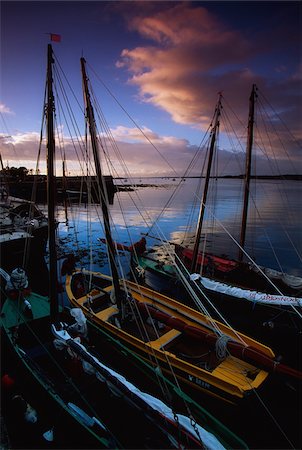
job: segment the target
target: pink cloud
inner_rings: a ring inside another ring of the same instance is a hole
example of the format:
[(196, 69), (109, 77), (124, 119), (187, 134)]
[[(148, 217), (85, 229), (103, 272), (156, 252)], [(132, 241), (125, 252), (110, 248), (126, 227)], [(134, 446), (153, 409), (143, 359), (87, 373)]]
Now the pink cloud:
[[(256, 84), (274, 104), (281, 118), (290, 119), (290, 126), (297, 139), (301, 136), (299, 121), (301, 114), (298, 98), (301, 94), (301, 79), (298, 75), (298, 70), (293, 74), (280, 60), (278, 68), (281, 78), (273, 80), (259, 71), (253, 60), (260, 55), (269, 58), (271, 53), (276, 47), (286, 49), (288, 45), (293, 45), (287, 28), (282, 29), (282, 20), (274, 30), (255, 31), (251, 34), (233, 29), (205, 8), (186, 2), (143, 11), (139, 8), (134, 10), (133, 16), (127, 15), (129, 29), (140, 33), (142, 37), (149, 40), (149, 44), (122, 51), (117, 66), (126, 68), (130, 74), (129, 82), (138, 87), (140, 99), (167, 112), (176, 123), (185, 124), (205, 130), (210, 123), (217, 99), (218, 91), (222, 91), (223, 95), (240, 118), (242, 122), (246, 124), (248, 113), (248, 100), (252, 84)], [(280, 156), (284, 150), (272, 134), (267, 139), (275, 143), (274, 152)], [(276, 73), (276, 64), (272, 62), (271, 71)], [(290, 152), (297, 158), (296, 151), (290, 148)]]
[[(165, 10), (160, 11), (144, 17), (136, 16), (130, 19), (129, 28), (139, 32), (143, 36), (161, 44), (170, 45), (203, 45), (207, 46), (210, 42), (213, 46), (220, 45), (228, 45), (237, 41), (240, 36), (237, 32), (230, 30), (216, 17), (203, 7), (193, 8), (189, 5), (184, 3), (180, 3)], [(236, 46), (236, 52), (239, 47), (244, 48), (246, 43), (242, 38), (240, 44)]]
[[(110, 131), (115, 138), (116, 146), (111, 147), (111, 140), (104, 139), (104, 146), (110, 154), (110, 159), (112, 175), (116, 177), (129, 177), (129, 173), (125, 173), (125, 166), (121, 162), (125, 163), (132, 176), (145, 176), (150, 174), (150, 160), (152, 163), (152, 173), (159, 174), (181, 175), (192, 157), (192, 149), (188, 141), (184, 139), (178, 139), (172, 136), (161, 136), (143, 126), (142, 130), (144, 135), (137, 129), (120, 126)], [(36, 168), (39, 145), (39, 133), (30, 132), (28, 133), (19, 133), (12, 136), (0, 135), (0, 150), (4, 163), (10, 166), (24, 166), (31, 170)], [(80, 174), (84, 173), (83, 157), (81, 157), (81, 150), (74, 147), (74, 140), (66, 136), (64, 138), (64, 146), (67, 162), (67, 171), (76, 174)], [(39, 170), (45, 174), (46, 169), (45, 158), (45, 145), (42, 145)], [(59, 151), (57, 157), (57, 173), (61, 175), (62, 167)], [(179, 155), (176, 163), (175, 161), (175, 154)]]
[[(197, 150), (196, 146), (190, 144), (189, 140), (176, 138), (172, 136), (161, 136), (149, 129), (143, 128), (144, 134), (148, 137), (149, 142), (144, 138), (138, 129), (121, 127), (110, 130), (117, 144), (118, 152), (114, 153), (113, 149), (109, 146), (109, 142), (105, 141), (105, 146), (110, 154), (111, 172), (114, 177), (142, 177), (150, 175), (150, 170), (154, 176), (196, 176), (200, 175), (205, 155), (205, 150), (200, 153), (197, 164), (191, 167), (189, 172), (185, 174), (186, 169), (190, 164)], [(8, 162), (10, 166), (24, 166), (35, 171), (39, 144), (39, 137), (37, 133), (20, 134), (13, 136), (0, 136), (0, 149), (4, 163)], [(237, 175), (243, 173), (244, 165), (245, 135), (242, 147), (237, 146), (232, 152), (224, 150), (224, 144), (220, 140), (218, 163), (218, 175)], [(255, 139), (257, 174), (278, 174), (277, 164), (273, 157), (273, 165), (271, 164), (269, 156), (274, 156), (277, 148), (277, 140), (271, 142), (270, 154), (263, 154), (260, 147), (263, 142)], [(69, 137), (64, 137), (64, 146), (67, 162), (67, 169), (68, 173), (80, 175), (83, 173), (84, 165), (79, 163), (80, 150), (74, 148), (73, 142)], [(284, 159), (282, 163), (282, 173), (299, 173), (300, 156), (298, 151), (294, 160), (286, 159), (286, 152), (284, 152)], [(42, 173), (46, 172), (45, 157), (45, 149), (43, 145), (39, 168)], [(62, 167), (58, 153), (57, 174), (61, 175)], [(23, 155), (17, 160), (15, 155)], [(129, 172), (124, 171), (126, 166)]]
[[(253, 47), (242, 34), (229, 28), (203, 7), (195, 7), (182, 3), (162, 11), (156, 12), (151, 15), (143, 17), (139, 15), (129, 20), (129, 27), (157, 44), (131, 49), (124, 49), (121, 54), (121, 58), (117, 65), (127, 67), (132, 75), (130, 82), (138, 86), (143, 100), (163, 109), (169, 113), (175, 122), (185, 124), (207, 123), (211, 117), (216, 91), (224, 88), (224, 65), (237, 64), (245, 59), (247, 54), (253, 52)], [(246, 71), (237, 71), (236, 76), (246, 81)], [(215, 88), (211, 87), (215, 79)]]
[(151, 140), (153, 141), (157, 141), (161, 138), (158, 135), (151, 130), (145, 127), (141, 127), (141, 131), (137, 128), (130, 128), (123, 126), (119, 126), (111, 130), (113, 135), (116, 140), (128, 142), (146, 142), (146, 137)]

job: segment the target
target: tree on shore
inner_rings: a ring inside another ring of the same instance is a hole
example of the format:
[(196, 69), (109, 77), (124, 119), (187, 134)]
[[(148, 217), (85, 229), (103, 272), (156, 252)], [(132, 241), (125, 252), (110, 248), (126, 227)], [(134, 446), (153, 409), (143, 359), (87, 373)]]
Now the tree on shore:
[(24, 166), (18, 168), (14, 167), (7, 167), (1, 170), (0, 173), (8, 177), (9, 177), (20, 180), (20, 181), (24, 181), (24, 180), (30, 171), (25, 167), (22, 167)]

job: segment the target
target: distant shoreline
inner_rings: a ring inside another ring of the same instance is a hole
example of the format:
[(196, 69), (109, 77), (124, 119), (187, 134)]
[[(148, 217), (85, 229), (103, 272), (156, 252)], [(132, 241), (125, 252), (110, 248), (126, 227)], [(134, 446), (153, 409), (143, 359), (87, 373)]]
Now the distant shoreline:
[[(46, 182), (47, 176), (43, 174), (33, 175), (28, 174), (22, 177), (14, 176), (10, 175), (6, 175), (0, 171), (0, 177), (1, 183), (24, 182), (31, 182), (35, 181), (42, 182)], [(302, 181), (302, 174), (284, 174), (282, 175), (251, 175), (251, 179), (286, 180), (295, 180)], [(132, 176), (131, 179), (138, 179), (142, 181), (152, 179), (165, 180), (188, 179), (196, 179), (205, 178), (205, 176), (157, 176)], [(215, 179), (244, 179), (245, 175), (232, 175), (214, 176), (210, 176), (210, 178)], [(70, 175), (65, 177), (67, 181), (68, 180), (76, 182), (83, 179), (83, 176), (79, 175)], [(128, 180), (127, 177), (113, 177), (110, 175), (105, 175), (106, 182), (111, 182), (115, 180)], [(57, 176), (57, 181), (62, 182), (64, 176)], [(89, 178), (95, 178), (93, 175)]]
[[(198, 179), (206, 177), (194, 176), (181, 177), (175, 176), (161, 176), (131, 177), (133, 178), (120, 177), (104, 176), (110, 205), (113, 201), (114, 194), (119, 191), (133, 191), (136, 189), (148, 187), (162, 187), (175, 181), (179, 182), (189, 179)], [(7, 188), (10, 195), (28, 200), (31, 200), (34, 186), (36, 185), (35, 196), (35, 201), (44, 203), (47, 199), (47, 179), (46, 175), (27, 175), (22, 178), (0, 176), (1, 184)], [(87, 202), (87, 189), (83, 185), (83, 177), (79, 176), (66, 176), (65, 180), (67, 189), (66, 190), (63, 177), (57, 176), (57, 190), (58, 200), (66, 198), (79, 199), (84, 202)], [(302, 175), (294, 175), (287, 174), (283, 175), (269, 175), (251, 176), (251, 180), (259, 180), (302, 181)], [(229, 175), (224, 176), (211, 177), (211, 179), (231, 180), (234, 179), (244, 179), (244, 175), (239, 175), (235, 176)], [(93, 187), (92, 192), (94, 192), (94, 201), (99, 201), (97, 191), (95, 177), (90, 177)]]
[[(278, 180), (293, 180), (302, 181), (302, 175), (296, 175), (286, 174), (284, 175), (252, 175), (250, 179), (257, 179)], [(184, 179), (193, 179), (206, 178), (203, 176), (188, 176), (184, 177), (178, 176), (144, 176), (146, 177), (133, 176), (134, 179), (146, 180), (151, 179), (169, 180)], [(244, 179), (244, 175), (226, 175), (222, 176), (212, 176), (209, 178), (218, 179)], [(114, 177), (113, 180), (125, 180), (128, 178), (122, 177)]]

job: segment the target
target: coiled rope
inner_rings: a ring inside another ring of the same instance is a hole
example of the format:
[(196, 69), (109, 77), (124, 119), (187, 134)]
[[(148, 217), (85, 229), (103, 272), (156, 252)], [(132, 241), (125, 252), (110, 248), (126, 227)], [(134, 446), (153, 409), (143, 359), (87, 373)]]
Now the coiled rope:
[(216, 355), (219, 360), (223, 360), (226, 358), (227, 352), (227, 344), (230, 339), (231, 339), (229, 336), (225, 335), (221, 335), (217, 340), (215, 346)]

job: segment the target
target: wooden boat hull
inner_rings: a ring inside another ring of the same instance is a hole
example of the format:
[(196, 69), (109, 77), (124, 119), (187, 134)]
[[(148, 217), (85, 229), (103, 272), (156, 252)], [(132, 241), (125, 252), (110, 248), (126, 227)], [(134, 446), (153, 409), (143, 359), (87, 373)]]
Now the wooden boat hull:
[[(276, 291), (273, 287), (271, 282), (247, 263), (220, 257), (207, 253), (198, 253), (196, 272), (206, 274), (205, 276), (236, 286), (240, 286), (246, 289), (270, 293), (276, 293)], [(192, 249), (186, 248), (174, 243), (175, 249), (175, 253), (189, 271), (191, 271), (191, 268), (193, 253)], [(287, 284), (280, 278), (273, 278), (273, 284), (285, 295), (294, 297), (297, 296), (298, 289)], [(298, 279), (302, 283), (301, 278), (296, 278), (296, 283)]]
[[(272, 304), (262, 304), (207, 289), (200, 284), (200, 290), (205, 293), (210, 302), (203, 298), (201, 292), (197, 290), (196, 294), (203, 302), (211, 316), (219, 320), (219, 316), (218, 312), (235, 328), (242, 332), (262, 341), (273, 348), (278, 355), (282, 355), (282, 359), (287, 363), (298, 367), (297, 355), (302, 344), (302, 326), (301, 321), (296, 313), (291, 306), (276, 306)], [(144, 269), (144, 273), (143, 277), (139, 278), (140, 282), (150, 288), (171, 296), (193, 307), (195, 306), (190, 295), (177, 277), (175, 270), (170, 265), (158, 264), (152, 259), (143, 256), (138, 258), (139, 267)], [(199, 284), (198, 279), (195, 283)], [(194, 290), (194, 284), (191, 284)]]
[[(27, 233), (19, 232), (12, 233), (8, 239), (0, 240), (1, 268), (8, 272), (10, 272), (17, 267), (25, 268), (27, 273), (30, 285), (35, 292), (41, 295), (48, 295), (48, 269), (44, 260), (47, 240), (47, 227), (37, 229), (31, 236)], [(40, 276), (36, 277), (36, 270), (38, 266), (40, 270)]]
[[(289, 427), (288, 435), (292, 437), (292, 442), (299, 442), (299, 397), (296, 392), (289, 388), (280, 380), (271, 378), (258, 389), (236, 404), (224, 402), (219, 398), (206, 394), (187, 384), (181, 383), (182, 391), (180, 398), (186, 392), (193, 401), (204, 408), (213, 416), (224, 424), (246, 442), (249, 448), (287, 448), (289, 445), (285, 438), (284, 442), (273, 421), (268, 417), (267, 407), (274, 418), (278, 417), (278, 422), (283, 428)], [(113, 361), (114, 367), (120, 367), (122, 372), (126, 370), (128, 380), (134, 380), (143, 389), (150, 389), (156, 380), (156, 390), (152, 394), (159, 396), (157, 388), (166, 384), (157, 379), (162, 373), (156, 365), (150, 376), (146, 378), (145, 364), (139, 356), (131, 350), (118, 339), (111, 335), (105, 330), (94, 323), (90, 330), (93, 330), (93, 341), (98, 342), (102, 359)], [(237, 442), (230, 443), (229, 437), (225, 442), (226, 448), (245, 448)], [(196, 418), (194, 406), (185, 398), (185, 402), (189, 405), (189, 408), (193, 413)], [(221, 427), (215, 428), (217, 435), (221, 435)], [(261, 405), (259, 398), (265, 403), (265, 410)], [(173, 404), (178, 404), (177, 399), (173, 398)], [(179, 391), (172, 388), (171, 393)], [(184, 403), (181, 401), (180, 406)]]
[[(67, 426), (75, 440), (74, 448), (78, 448), (80, 441), (85, 445), (91, 445), (95, 448), (95, 442), (91, 441), (89, 434), (81, 436), (77, 427), (72, 423), (72, 419), (77, 419), (77, 407), (70, 408), (70, 397), (69, 379), (66, 373), (62, 372), (65, 381), (62, 388), (62, 380), (58, 379), (51, 382), (49, 376), (44, 376), (45, 367), (38, 371), (36, 364), (42, 356), (41, 347), (33, 346), (34, 342), (33, 337), (21, 328), (19, 331), (21, 335), (21, 341), (24, 345), (19, 347), (19, 339), (13, 331), (17, 322), (9, 312), (15, 308), (15, 303), (9, 301), (2, 313), (2, 329), (7, 347), (10, 349), (10, 364), (14, 367), (13, 371), (21, 377), (25, 392), (33, 392), (40, 397), (34, 402), (39, 404), (41, 411), (48, 411), (47, 425), (50, 429), (54, 424), (57, 446), (67, 442), (67, 436), (62, 436), (61, 429)], [(82, 385), (86, 396), (89, 391), (94, 399), (93, 407), (95, 412), (97, 402), (104, 411), (106, 423), (110, 418), (110, 423), (114, 423), (112, 428), (132, 429), (135, 422), (139, 429), (128, 438), (129, 448), (145, 441), (157, 443), (160, 449), (160, 443), (178, 436), (179, 431), (173, 420), (169, 424), (164, 417), (162, 428), (146, 418), (153, 415), (144, 403), (135, 407), (134, 397), (129, 394), (128, 404), (123, 391), (127, 390), (127, 385), (121, 385), (123, 389), (119, 391), (118, 386), (106, 379), (106, 383), (101, 383), (91, 375), (85, 375), (76, 364), (70, 367), (73, 379), (75, 375), (76, 383)], [(201, 417), (211, 434), (218, 435), (218, 440), (224, 442), (232, 442), (235, 448), (247, 448), (245, 443), (221, 424), (203, 411)], [(35, 320), (40, 322), (39, 327), (33, 326), (33, 333), (37, 332), (44, 323), (44, 329), (49, 329), (48, 316), (43, 317), (43, 311), (47, 312), (49, 303), (42, 298), (37, 308), (31, 295), (30, 300), (33, 307), (33, 311), (36, 316), (41, 311), (41, 317)], [(122, 411), (124, 426), (120, 427), (114, 407), (117, 403), (120, 408), (119, 415)], [(119, 445), (115, 447), (113, 441), (106, 441), (106, 432), (104, 429), (104, 448), (123, 448)], [(50, 368), (53, 363), (58, 366), (59, 370), (64, 367), (60, 358), (54, 358), (53, 362), (48, 362), (46, 369)], [(104, 341), (97, 346), (93, 345), (94, 354), (100, 352), (102, 356), (104, 349)], [(192, 436), (188, 433), (181, 437), (192, 445)], [(93, 344), (96, 336), (89, 331), (89, 341)], [(193, 441), (194, 448), (199, 448), (201, 442)], [(110, 344), (110, 367), (112, 364), (112, 345)], [(97, 448), (103, 448), (102, 440), (98, 443)], [(117, 396), (117, 400), (112, 400), (112, 393)], [(154, 435), (150, 439), (149, 434), (153, 431)], [(82, 382), (81, 380), (84, 375), (87, 379)], [(152, 413), (156, 416), (161, 414), (156, 412)], [(129, 428), (130, 420), (134, 421)], [(167, 429), (172, 433), (168, 436)], [(114, 372), (109, 368), (109, 374)], [(52, 352), (48, 344), (46, 347)], [(60, 407), (65, 411), (63, 415)], [(133, 395), (140, 390), (136, 389)], [(134, 380), (138, 377), (136, 372)], [(54, 338), (51, 334), (50, 340)], [(71, 445), (66, 443), (67, 447)], [(83, 430), (81, 426), (81, 434)]]
[[(48, 418), (49, 424), (57, 429), (66, 421), (66, 425), (74, 428), (74, 436), (80, 436), (76, 425), (80, 425), (81, 434), (85, 436), (88, 442), (95, 446), (97, 441), (99, 448), (111, 448), (114, 442), (104, 427), (101, 436), (93, 430), (75, 412), (70, 406), (70, 403), (79, 404), (79, 395), (75, 399), (69, 386), (69, 382), (64, 371), (60, 365), (60, 359), (55, 351), (53, 344), (54, 337), (50, 330), (49, 305), (49, 298), (34, 294), (27, 297), (32, 307), (33, 317), (27, 315), (18, 309), (18, 300), (6, 298), (1, 313), (1, 332), (5, 338), (6, 344), (15, 362), (12, 366), (26, 387), (27, 392), (36, 392), (44, 400), (43, 409), (44, 413), (48, 407), (50, 413)], [(85, 402), (81, 406), (85, 411)], [(59, 416), (61, 421), (56, 421)], [(70, 365), (70, 370), (74, 369)]]
[[(105, 275), (93, 273), (94, 283), (99, 283), (99, 288), (87, 294), (75, 287), (77, 282), (84, 276), (90, 274), (87, 270), (66, 276), (66, 291), (72, 305), (82, 309), (88, 320), (105, 330), (117, 339), (121, 340), (124, 344), (142, 357), (171, 375), (171, 368), (181, 382), (193, 388), (229, 402), (236, 402), (245, 397), (254, 389), (258, 389), (265, 381), (268, 376), (268, 372), (232, 356), (227, 356), (224, 361), (216, 362), (210, 370), (205, 369), (207, 364), (211, 364), (210, 357), (215, 359), (214, 353), (204, 359), (200, 358), (199, 363), (203, 368), (191, 363), (202, 351), (200, 343), (195, 344), (195, 355), (191, 354), (192, 360), (178, 357), (182, 350), (181, 346), (187, 348), (192, 347), (194, 340), (189, 338), (185, 341), (177, 342), (182, 333), (175, 328), (167, 327), (163, 330), (159, 331), (150, 340), (150, 335), (141, 336), (139, 330), (121, 328), (114, 322), (118, 311), (116, 307), (110, 301), (110, 292), (112, 291), (111, 278)], [(155, 292), (126, 280), (122, 280), (121, 285), (125, 283), (133, 299), (137, 302), (145, 303), (158, 307), (161, 311), (183, 320), (187, 323), (206, 330), (212, 330), (213, 323), (210, 319), (196, 311)], [(270, 358), (274, 357), (273, 352), (268, 348), (241, 334), (241, 339), (262, 351)], [(237, 339), (236, 333), (222, 324), (215, 322), (215, 326), (219, 326), (222, 332), (228, 334), (230, 338)], [(93, 299), (88, 301), (91, 293), (99, 304), (93, 311)], [(147, 327), (146, 320), (141, 326)], [(103, 299), (97, 297), (101, 292)], [(245, 375), (250, 373), (250, 379)]]

